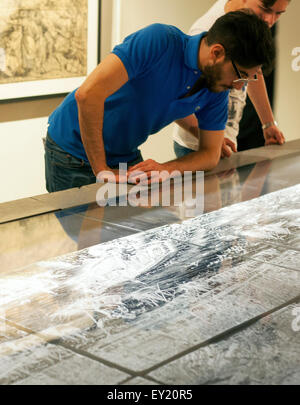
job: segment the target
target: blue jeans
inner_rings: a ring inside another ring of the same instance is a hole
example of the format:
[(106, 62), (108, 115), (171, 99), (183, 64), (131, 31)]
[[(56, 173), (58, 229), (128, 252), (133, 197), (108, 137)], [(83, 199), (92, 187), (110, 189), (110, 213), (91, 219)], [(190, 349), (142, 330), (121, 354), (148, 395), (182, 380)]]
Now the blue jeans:
[(179, 158), (185, 156), (190, 153), (195, 152), (194, 150), (187, 148), (183, 146), (182, 146), (175, 141), (174, 140), (173, 145), (174, 151), (177, 158)]
[[(81, 159), (75, 157), (66, 152), (55, 143), (47, 133), (45, 144), (45, 168), (46, 188), (48, 192), (54, 192), (77, 187), (81, 187), (85, 185), (96, 183), (96, 178), (89, 163)], [(132, 166), (144, 160), (140, 152), (139, 158), (131, 162), (128, 162), (128, 166)], [(118, 165), (111, 167), (113, 169), (118, 168)]]

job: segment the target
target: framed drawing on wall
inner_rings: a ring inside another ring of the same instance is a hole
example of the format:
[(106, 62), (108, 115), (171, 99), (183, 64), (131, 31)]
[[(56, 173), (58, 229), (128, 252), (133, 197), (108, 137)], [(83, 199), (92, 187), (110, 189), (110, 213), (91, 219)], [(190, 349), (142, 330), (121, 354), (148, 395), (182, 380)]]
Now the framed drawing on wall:
[(100, 56), (99, 46), (100, 40), (100, 16), (101, 0), (1, 0), (0, 7), (0, 102), (26, 98), (65, 94), (73, 90), (80, 85), (99, 62)]

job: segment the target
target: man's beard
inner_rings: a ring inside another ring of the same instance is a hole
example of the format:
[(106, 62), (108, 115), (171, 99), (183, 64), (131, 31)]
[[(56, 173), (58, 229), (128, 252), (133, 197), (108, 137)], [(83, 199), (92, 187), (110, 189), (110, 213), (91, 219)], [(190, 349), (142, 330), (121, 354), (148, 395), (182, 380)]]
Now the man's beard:
[(222, 65), (218, 64), (216, 64), (212, 66), (206, 66), (202, 69), (203, 75), (205, 79), (205, 87), (212, 92), (219, 92), (222, 90), (217, 90), (216, 86), (217, 82), (220, 82), (222, 77)]

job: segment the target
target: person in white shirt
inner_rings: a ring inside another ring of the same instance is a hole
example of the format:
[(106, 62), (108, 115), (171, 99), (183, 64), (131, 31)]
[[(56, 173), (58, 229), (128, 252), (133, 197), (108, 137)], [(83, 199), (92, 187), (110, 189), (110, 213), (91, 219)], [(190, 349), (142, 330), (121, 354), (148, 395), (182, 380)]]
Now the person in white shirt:
[[(228, 108), (228, 117), (222, 149), (221, 157), (230, 157), (233, 152), (237, 152), (237, 138), (239, 131), (239, 123), (242, 117), (244, 108), (246, 103), (247, 92), (255, 108), (261, 122), (266, 145), (274, 144), (278, 144), (282, 145), (285, 141), (284, 136), (278, 127), (273, 115), (267, 92), (263, 74), (260, 74), (258, 82), (251, 82), (241, 90), (233, 89), (230, 91)], [(209, 30), (216, 20), (226, 13), (244, 8), (249, 8), (265, 21), (268, 25), (270, 29), (286, 10), (291, 0), (217, 0), (213, 6), (193, 24), (188, 35), (195, 35), (201, 32)], [(187, 154), (201, 149), (201, 142), (196, 117), (192, 115), (176, 121), (173, 132), (174, 150), (177, 158), (184, 156)]]

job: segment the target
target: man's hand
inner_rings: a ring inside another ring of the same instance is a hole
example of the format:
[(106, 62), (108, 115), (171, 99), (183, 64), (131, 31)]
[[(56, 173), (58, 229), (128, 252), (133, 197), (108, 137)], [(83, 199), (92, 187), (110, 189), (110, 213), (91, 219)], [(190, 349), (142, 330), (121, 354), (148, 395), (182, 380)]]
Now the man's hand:
[(97, 181), (97, 182), (102, 183), (110, 182), (111, 183), (127, 183), (128, 177), (128, 172), (126, 171), (121, 171), (118, 169), (113, 169), (107, 168), (107, 170), (104, 170), (98, 173), (96, 177)]
[(265, 140), (265, 145), (279, 144), (280, 145), (284, 144), (285, 140), (283, 133), (282, 133), (276, 125), (273, 125), (263, 131), (263, 133)]
[(230, 157), (232, 153), (233, 152), (237, 153), (237, 149), (235, 143), (229, 139), (225, 137), (223, 141), (221, 153), (221, 158)]
[(128, 183), (138, 184), (145, 185), (152, 183), (157, 183), (162, 182), (169, 178), (169, 172), (166, 168), (166, 164), (161, 164), (151, 159), (142, 162), (132, 167), (128, 171)]

